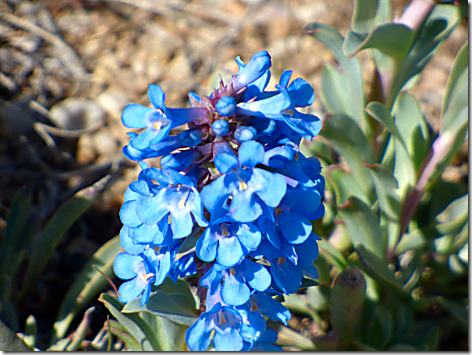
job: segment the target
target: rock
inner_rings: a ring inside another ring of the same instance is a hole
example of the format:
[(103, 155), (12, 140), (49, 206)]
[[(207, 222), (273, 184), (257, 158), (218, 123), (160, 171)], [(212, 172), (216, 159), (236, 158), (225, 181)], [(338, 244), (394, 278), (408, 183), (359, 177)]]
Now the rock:
[(101, 124), (99, 123), (104, 123), (106, 114), (104, 109), (99, 104), (92, 100), (72, 97), (64, 100), (53, 106), (50, 111), (50, 117), (54, 124), (59, 127), (70, 130), (87, 128)]

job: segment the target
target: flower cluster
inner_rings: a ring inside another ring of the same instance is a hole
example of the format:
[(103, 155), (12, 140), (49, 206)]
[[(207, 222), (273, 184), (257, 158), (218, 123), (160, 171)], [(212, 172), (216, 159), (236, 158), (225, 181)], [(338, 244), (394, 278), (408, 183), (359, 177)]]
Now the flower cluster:
[[(168, 275), (173, 279), (197, 273), (203, 310), (198, 320), (186, 331), (186, 343), (191, 350), (204, 351), (211, 345), (217, 350), (229, 351), (246, 350), (274, 350), (276, 335), (272, 329), (266, 329), (266, 318), (285, 323), (290, 317), (289, 311), (276, 299), (298, 291), (304, 277), (318, 278), (317, 269), (312, 265), (318, 254), (317, 237), (312, 231), (311, 221), (320, 218), (325, 211), (321, 199), (325, 187), (319, 162), (315, 157), (306, 158), (298, 149), (302, 138), (311, 139), (320, 132), (321, 123), (318, 117), (300, 112), (297, 108), (309, 106), (314, 102), (314, 89), (301, 77), (290, 82), (292, 71), (284, 71), (275, 91), (265, 91), (270, 78), (271, 58), (265, 50), (253, 56), (247, 65), (238, 58), (239, 71), (226, 86), (220, 79), (220, 86), (208, 97), (189, 93), (191, 108), (177, 109), (165, 107), (165, 93), (158, 85), (150, 85), (148, 93), (152, 108), (132, 104), (123, 109), (122, 122), (127, 128), (144, 129), (140, 134), (129, 133), (130, 141), (123, 151), (128, 158), (139, 162), (142, 169), (137, 179), (126, 191), (120, 217), (124, 225), (121, 231), (121, 244), (126, 252), (118, 254), (114, 264), (115, 274), (125, 281), (119, 289), (119, 298), (123, 303), (140, 296), (142, 306), (148, 301), (152, 285), (160, 285)], [(187, 237), (197, 241), (192, 252), (177, 253)], [(161, 156), (160, 168), (150, 167), (143, 160)]]

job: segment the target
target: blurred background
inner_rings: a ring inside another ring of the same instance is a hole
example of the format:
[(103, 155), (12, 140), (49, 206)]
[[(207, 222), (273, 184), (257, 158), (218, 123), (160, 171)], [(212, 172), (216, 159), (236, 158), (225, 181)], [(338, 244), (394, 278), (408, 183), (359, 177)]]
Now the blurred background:
[[(220, 73), (226, 83), (237, 70), (236, 55), (246, 62), (259, 50), (268, 50), (272, 58), (272, 78), (269, 86), (274, 87), (284, 69), (294, 70), (293, 77), (301, 77), (310, 82), (318, 93), (321, 70), (325, 63), (334, 61), (331, 52), (320, 43), (303, 34), (303, 28), (311, 21), (323, 22), (338, 29), (344, 36), (349, 29), (353, 6), (350, 0), (259, 0), (154, 1), (150, 0), (46, 0), (40, 1), (0, 0), (0, 228), (4, 227), (8, 209), (15, 194), (21, 189), (27, 189), (32, 197), (28, 222), (43, 224), (68, 199), (78, 191), (110, 174), (105, 189), (95, 200), (93, 204), (72, 226), (58, 243), (43, 272), (25, 297), (9, 325), (15, 331), (21, 331), (28, 315), (34, 314), (38, 325), (38, 345), (46, 344), (51, 335), (51, 329), (65, 293), (91, 255), (102, 245), (119, 233), (121, 226), (118, 214), (126, 187), (138, 177), (139, 165), (125, 159), (120, 150), (129, 141), (120, 119), (122, 109), (129, 103), (148, 105), (147, 90), (149, 84), (158, 84), (165, 90), (167, 107), (188, 107), (188, 91), (209, 95)], [(449, 69), (458, 50), (468, 38), (468, 24), (465, 19), (440, 48), (424, 71), (412, 93), (436, 133), (439, 125), (438, 119)], [(442, 175), (445, 181), (467, 184), (468, 178), (468, 145), (466, 140), (458, 154)], [(366, 91), (373, 78), (373, 62), (367, 50), (360, 53)], [(93, 316), (91, 333), (95, 334), (103, 325), (107, 312), (99, 302), (91, 302), (98, 307)], [(393, 0), (392, 7), (394, 18), (400, 16), (409, 1)], [(323, 119), (325, 112), (320, 99), (308, 110)], [(70, 328), (75, 329), (79, 319)]]

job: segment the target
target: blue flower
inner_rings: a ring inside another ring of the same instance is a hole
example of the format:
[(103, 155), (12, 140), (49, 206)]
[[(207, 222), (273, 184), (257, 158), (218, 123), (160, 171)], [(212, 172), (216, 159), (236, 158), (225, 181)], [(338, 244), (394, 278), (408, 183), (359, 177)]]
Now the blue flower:
[(143, 306), (149, 298), (151, 287), (151, 283), (162, 284), (170, 269), (170, 256), (167, 254), (160, 254), (159, 256), (153, 248), (148, 248), (139, 255), (133, 255), (126, 253), (119, 253), (114, 260), (114, 272), (120, 279), (128, 280), (121, 285), (118, 290), (118, 299), (125, 303), (137, 297), (142, 293), (141, 304)]
[[(267, 72), (271, 65), (271, 58), (267, 51), (262, 51), (257, 53), (252, 56), (249, 63), (245, 66), (240, 65), (240, 72), (232, 79), (231, 84), (235, 92), (237, 92), (255, 81), (263, 76)], [(263, 81), (267, 81), (266, 77)]]
[(220, 173), (223, 175), (209, 185), (204, 187), (201, 193), (204, 205), (212, 212), (222, 207), (231, 195), (232, 199), (229, 209), (230, 216), (236, 221), (243, 222), (250, 222), (255, 220), (261, 215), (264, 206), (275, 207), (279, 204), (285, 193), (286, 189), (286, 185), (285, 178), (279, 174), (274, 174), (263, 169), (255, 168), (255, 166), (264, 160), (264, 148), (260, 143), (253, 141), (249, 141), (241, 144), (238, 153), (238, 159), (233, 155), (222, 153), (218, 154), (215, 158), (215, 165)]
[[(264, 266), (246, 258), (240, 264), (228, 268), (217, 263), (215, 263), (209, 271), (201, 278), (200, 282), (201, 286), (207, 287), (211, 295), (220, 292), (222, 300), (229, 305), (239, 306), (248, 301), (251, 294), (254, 290), (260, 291), (264, 291), (271, 285), (271, 276)], [(221, 292), (219, 288), (221, 285)]]
[(131, 138), (130, 145), (136, 149), (146, 149), (151, 145), (159, 142), (168, 136), (171, 129), (193, 121), (206, 118), (207, 114), (205, 110), (201, 108), (181, 109), (168, 109), (165, 105), (165, 94), (159, 86), (150, 84), (148, 92), (149, 98), (154, 108), (150, 108), (135, 104), (131, 104), (125, 107), (121, 117), (124, 125), (129, 128), (147, 128), (142, 133)]
[(171, 218), (171, 227), (173, 234), (173, 238), (182, 238), (189, 235), (194, 224), (192, 216), (200, 226), (206, 226), (208, 223), (203, 217), (202, 205), (199, 193), (194, 186), (194, 182), (188, 177), (180, 174), (170, 169), (165, 169), (150, 168), (145, 171), (144, 175), (158, 182), (160, 187), (153, 194), (139, 196), (135, 204), (136, 214), (141, 222), (148, 226), (154, 226), (160, 223), (167, 223), (167, 219), (170, 214)]
[[(229, 307), (220, 305), (222, 303), (216, 303), (211, 310), (202, 313), (199, 318), (187, 331), (185, 337), (186, 343), (190, 350), (195, 351), (207, 351), (212, 341), (216, 351), (239, 351), (243, 349), (244, 341), (240, 333), (240, 329), (242, 322), (241, 316), (234, 310)], [(215, 332), (212, 340), (210, 336), (213, 331)]]
[(229, 267), (237, 264), (248, 252), (256, 249), (261, 241), (261, 234), (257, 227), (251, 223), (240, 223), (232, 221), (229, 217), (224, 217), (216, 220), (207, 228), (196, 244), (196, 252), (199, 258), (204, 261), (210, 262), (216, 259), (220, 265)]

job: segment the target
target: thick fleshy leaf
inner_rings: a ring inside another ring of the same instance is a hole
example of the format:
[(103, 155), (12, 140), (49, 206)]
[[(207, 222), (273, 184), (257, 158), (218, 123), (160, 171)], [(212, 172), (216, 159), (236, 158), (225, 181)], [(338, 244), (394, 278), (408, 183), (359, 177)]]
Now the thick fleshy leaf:
[(192, 325), (198, 317), (195, 310), (188, 307), (188, 296), (181, 294), (167, 294), (162, 291), (151, 292), (148, 302), (144, 306), (140, 306), (140, 300), (136, 298), (126, 304), (122, 311), (124, 313), (131, 313), (143, 311), (151, 313), (155, 315), (167, 318), (177, 323), (187, 325)]
[(358, 33), (368, 33), (375, 26), (387, 22), (390, 18), (391, 9), (391, 5), (389, 1), (385, 0), (354, 0), (354, 9), (353, 14), (351, 20), (351, 26), (353, 30)]
[(412, 30), (403, 24), (392, 23), (388, 23), (376, 27), (367, 35), (349, 31), (343, 45), (343, 51), (347, 56), (351, 57), (360, 51), (365, 49), (372, 48), (378, 49), (397, 59), (401, 59), (405, 58), (412, 44), (414, 34)]
[(363, 160), (370, 164), (375, 161), (374, 155), (372, 147), (358, 125), (348, 116), (344, 114), (336, 113), (327, 119), (326, 123), (321, 135), (328, 139), (334, 148), (344, 159), (347, 163), (351, 171), (352, 176), (358, 181), (367, 195), (371, 193), (373, 186), (372, 180), (367, 169), (363, 164)]
[(442, 41), (447, 38), (460, 21), (461, 17), (459, 8), (445, 4), (437, 4), (428, 17), (425, 23), (422, 27), (418, 37), (413, 47), (410, 51), (406, 59), (402, 61), (401, 65), (393, 81), (387, 104), (388, 107), (392, 107), (400, 91), (410, 79), (421, 72), (433, 56), (434, 52)]
[[(321, 80), (321, 91), (320, 95), (324, 105), (329, 112), (338, 112), (343, 113), (351, 117), (361, 128), (365, 134), (369, 134), (369, 129), (364, 111), (365, 103), (361, 68), (359, 59), (355, 57), (351, 59), (344, 55), (342, 48), (344, 39), (338, 31), (327, 25), (320, 23), (311, 23), (305, 29), (305, 33), (310, 35), (319, 40), (332, 51), (342, 70), (338, 70), (334, 66), (327, 64), (323, 69)], [(347, 128), (346, 132), (351, 132)]]
[(468, 67), (468, 62), (469, 58), (468, 53), (468, 40), (461, 48), (455, 58), (451, 69), (449, 75), (446, 86), (446, 91), (443, 100), (441, 110), (441, 117), (446, 112), (450, 105), (452, 96), (451, 95), (455, 89), (459, 79), (462, 74)]
[(386, 255), (386, 234), (380, 229), (378, 218), (370, 208), (370, 207), (360, 200), (355, 197), (350, 197), (346, 205), (340, 212), (345, 223), (348, 234), (354, 246), (361, 243), (368, 249), (381, 259), (385, 259)]

